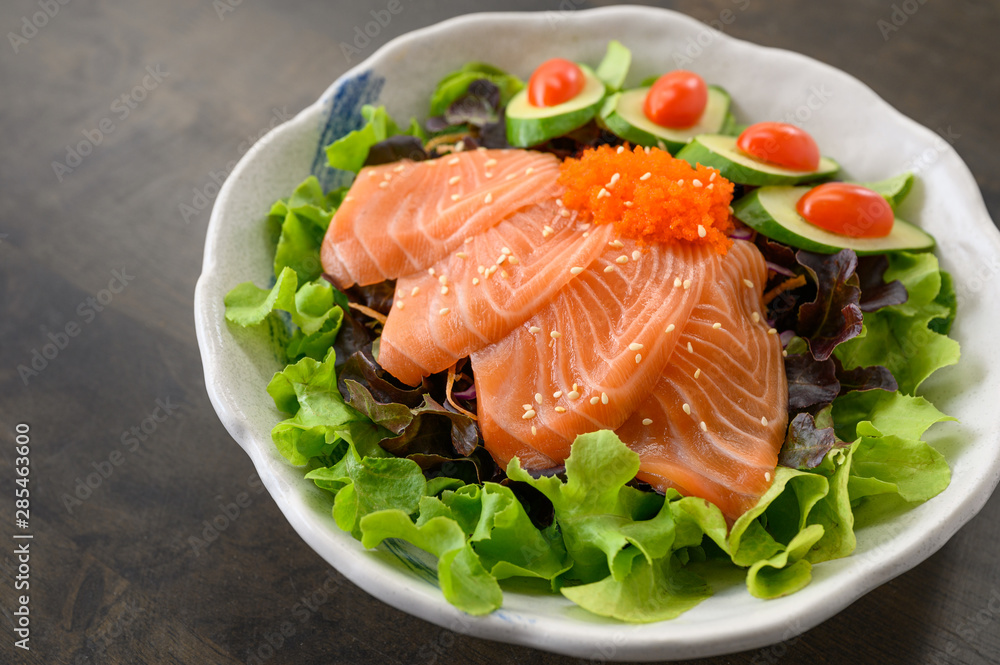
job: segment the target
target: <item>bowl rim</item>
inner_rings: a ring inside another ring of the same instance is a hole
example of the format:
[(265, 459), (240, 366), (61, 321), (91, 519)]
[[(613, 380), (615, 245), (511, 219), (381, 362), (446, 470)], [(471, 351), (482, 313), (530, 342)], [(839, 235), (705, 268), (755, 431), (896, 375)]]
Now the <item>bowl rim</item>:
[[(580, 657), (592, 657), (604, 645), (613, 644), (612, 653), (600, 656), (608, 660), (659, 660), (711, 656), (760, 647), (798, 635), (830, 617), (876, 587), (911, 568), (934, 553), (983, 507), (1000, 479), (1000, 455), (996, 456), (946, 517), (929, 526), (928, 538), (874, 561), (868, 559), (858, 575), (832, 593), (804, 596), (799, 603), (774, 603), (765, 612), (756, 612), (723, 635), (708, 633), (695, 625), (685, 625), (683, 632), (667, 631), (669, 639), (627, 624), (600, 624), (577, 622), (580, 630), (555, 633), (541, 625), (527, 625), (502, 609), (482, 617), (471, 617), (454, 608), (442, 598), (419, 592), (392, 575), (373, 574), (373, 557), (358, 556), (358, 550), (316, 531), (296, 501), (295, 492), (274, 475), (261, 446), (272, 443), (257, 441), (230, 399), (228, 390), (217, 382), (222, 336), (216, 306), (207, 302), (209, 287), (218, 269), (215, 250), (221, 234), (223, 212), (229, 202), (235, 184), (268, 145), (297, 132), (314, 130), (316, 115), (323, 113), (324, 102), (345, 82), (372, 68), (374, 63), (404, 51), (412, 43), (441, 36), (472, 24), (497, 20), (532, 21), (543, 20), (547, 12), (487, 12), (462, 15), (393, 38), (332, 83), (315, 102), (264, 136), (241, 158), (220, 189), (207, 228), (202, 272), (194, 292), (195, 324), (209, 398), (228, 432), (249, 455), (262, 481), (293, 528), (306, 543), (355, 584), (382, 601), (452, 631)], [(827, 74), (848, 79), (853, 86), (864, 88), (875, 103), (916, 134), (932, 141), (937, 135), (891, 106), (861, 81), (843, 71), (800, 53), (755, 44), (720, 33), (716, 38), (738, 42), (825, 69)], [(1000, 254), (1000, 239), (972, 173), (949, 144), (942, 148), (962, 169), (957, 175), (976, 224)], [(598, 21), (609, 15), (631, 15), (638, 20), (651, 15), (705, 29), (705, 24), (684, 14), (661, 8), (626, 5), (574, 11), (564, 18), (573, 21)], [(648, 625), (681, 625), (676, 620)]]

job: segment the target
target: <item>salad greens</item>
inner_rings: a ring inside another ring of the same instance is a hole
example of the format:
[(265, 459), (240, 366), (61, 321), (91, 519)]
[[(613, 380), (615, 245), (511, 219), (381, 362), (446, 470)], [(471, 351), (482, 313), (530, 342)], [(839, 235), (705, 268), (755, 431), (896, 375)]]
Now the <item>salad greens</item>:
[[(736, 572), (754, 597), (771, 598), (794, 592), (809, 583), (813, 564), (849, 555), (855, 548), (854, 525), (880, 518), (900, 505), (926, 501), (947, 487), (951, 475), (943, 456), (921, 438), (931, 425), (951, 419), (915, 392), (934, 371), (958, 361), (958, 344), (947, 336), (957, 305), (950, 278), (931, 253), (898, 253), (860, 259), (849, 249), (829, 256), (798, 251), (758, 235), (755, 240), (772, 269), (768, 287), (777, 291), (766, 313), (786, 342), (790, 426), (772, 486), (754, 507), (730, 525), (717, 507), (700, 498), (655, 493), (634, 482), (640, 458), (608, 430), (579, 435), (561, 474), (539, 477), (521, 468), (517, 457), (500, 470), (482, 447), (475, 421), (461, 410), (475, 410), (471, 379), (461, 373), (455, 385), (456, 408), (446, 403), (443, 376), (431, 376), (420, 388), (401, 387), (377, 366), (378, 313), (389, 311), (393, 283), (340, 292), (323, 279), (319, 253), (324, 234), (346, 190), (324, 193), (313, 177), (271, 208), (267, 221), (275, 246), (272, 286), (238, 285), (225, 297), (226, 317), (232, 324), (270, 330), (283, 368), (266, 387), (277, 409), (287, 416), (272, 429), (273, 443), (289, 463), (304, 467), (304, 476), (332, 495), (332, 516), (337, 525), (371, 548), (388, 539), (402, 539), (437, 557), (438, 582), (446, 600), (469, 614), (486, 614), (501, 606), (504, 579), (531, 578), (593, 613), (633, 623), (673, 618), (701, 602)], [(508, 99), (524, 85), (516, 78), (487, 64), (471, 63), (441, 80), (431, 99), (432, 126), (440, 136), (461, 128), (470, 144), (482, 141)], [(373, 159), (384, 159), (386, 142), (436, 153), (415, 120), (405, 132), (381, 108), (365, 107), (366, 125), (326, 148), (330, 166), (356, 172)], [(910, 175), (886, 183), (886, 193), (896, 204), (909, 189)], [(607, 139), (588, 129), (572, 139), (578, 146)], [(609, 66), (604, 80), (621, 85), (623, 69)], [(614, 60), (627, 70), (627, 49)], [(470, 100), (487, 103), (478, 117)]]

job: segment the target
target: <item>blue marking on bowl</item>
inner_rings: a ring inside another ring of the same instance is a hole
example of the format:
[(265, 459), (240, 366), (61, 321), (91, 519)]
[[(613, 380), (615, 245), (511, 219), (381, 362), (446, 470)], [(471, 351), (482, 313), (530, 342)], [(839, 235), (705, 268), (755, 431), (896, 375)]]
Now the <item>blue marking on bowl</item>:
[(321, 130), (311, 173), (316, 176), (325, 191), (349, 185), (356, 174), (332, 168), (327, 165), (325, 149), (328, 145), (354, 131), (361, 129), (365, 123), (360, 110), (365, 104), (377, 104), (386, 78), (374, 75), (370, 69), (349, 79), (341, 79), (331, 94), (324, 101), (326, 119)]

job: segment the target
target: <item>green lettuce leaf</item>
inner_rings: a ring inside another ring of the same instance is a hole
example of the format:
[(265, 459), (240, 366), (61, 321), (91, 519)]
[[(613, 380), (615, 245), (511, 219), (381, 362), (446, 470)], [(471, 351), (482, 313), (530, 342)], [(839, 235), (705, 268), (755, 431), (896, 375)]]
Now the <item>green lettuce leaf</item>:
[(383, 106), (374, 107), (365, 104), (360, 112), (367, 123), (360, 129), (352, 132), (334, 142), (326, 148), (328, 163), (333, 168), (358, 173), (364, 165), (372, 146), (383, 141), (392, 136), (403, 134), (418, 136), (422, 130), (416, 122), (412, 121), (405, 132), (390, 117)]
[(942, 297), (942, 284), (950, 281), (943, 277), (934, 254), (900, 252), (889, 255), (890, 266), (885, 275), (887, 281), (898, 279), (906, 287), (909, 297), (907, 302), (864, 314), (864, 327), (861, 335), (840, 344), (834, 352), (847, 369), (881, 364), (889, 369), (898, 382), (900, 391), (912, 395), (926, 378), (940, 368), (957, 363), (960, 355), (958, 342), (930, 328), (932, 321), (948, 321), (954, 315), (954, 305), (946, 292)]
[(489, 81), (498, 87), (501, 96), (500, 103), (505, 106), (512, 96), (522, 89), (524, 85), (520, 79), (494, 66), (479, 62), (471, 62), (464, 65), (459, 69), (446, 75), (437, 85), (431, 97), (429, 115), (433, 117), (443, 115), (450, 105), (467, 93), (470, 84), (477, 80), (484, 79)]

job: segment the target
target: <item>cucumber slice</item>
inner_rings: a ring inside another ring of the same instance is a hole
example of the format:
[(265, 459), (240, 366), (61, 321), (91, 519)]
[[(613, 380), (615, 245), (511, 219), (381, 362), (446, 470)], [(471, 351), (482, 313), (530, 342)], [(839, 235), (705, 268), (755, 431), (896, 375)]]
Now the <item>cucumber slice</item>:
[(617, 40), (610, 40), (606, 53), (596, 70), (596, 75), (606, 86), (610, 91), (619, 91), (623, 85), (631, 64), (631, 51)]
[(674, 154), (687, 145), (696, 135), (722, 133), (731, 117), (729, 113), (730, 97), (726, 91), (716, 86), (709, 86), (707, 105), (698, 123), (689, 128), (678, 129), (662, 127), (647, 118), (644, 111), (644, 103), (650, 87), (643, 87), (622, 92), (608, 98), (602, 108), (599, 121), (607, 129), (625, 140), (638, 145), (663, 148)]
[(585, 76), (585, 84), (583, 90), (574, 98), (562, 104), (546, 107), (536, 107), (529, 103), (526, 87), (516, 94), (506, 107), (506, 120), (507, 140), (513, 147), (530, 147), (563, 135), (582, 126), (594, 118), (602, 103), (606, 93), (605, 85), (590, 68), (584, 65), (579, 65)]
[(882, 195), (890, 204), (894, 210), (901, 204), (912, 188), (914, 181), (914, 174), (911, 172), (907, 172), (884, 180), (872, 182), (856, 183)]
[(718, 169), (721, 175), (734, 183), (755, 186), (778, 185), (791, 185), (833, 176), (839, 169), (839, 164), (830, 158), (822, 157), (818, 168), (813, 171), (803, 171), (793, 170), (767, 163), (747, 155), (736, 147), (737, 137), (718, 134), (704, 134), (693, 138), (691, 142), (676, 155), (693, 165), (700, 164)]
[(917, 227), (897, 218), (889, 235), (879, 238), (854, 237), (833, 233), (809, 223), (797, 212), (796, 205), (800, 199), (811, 187), (767, 186), (755, 190), (733, 203), (734, 216), (741, 221), (769, 238), (804, 250), (831, 255), (844, 248), (850, 248), (860, 255), (885, 253), (904, 250), (911, 251), (929, 250), (935, 246), (934, 238)]

